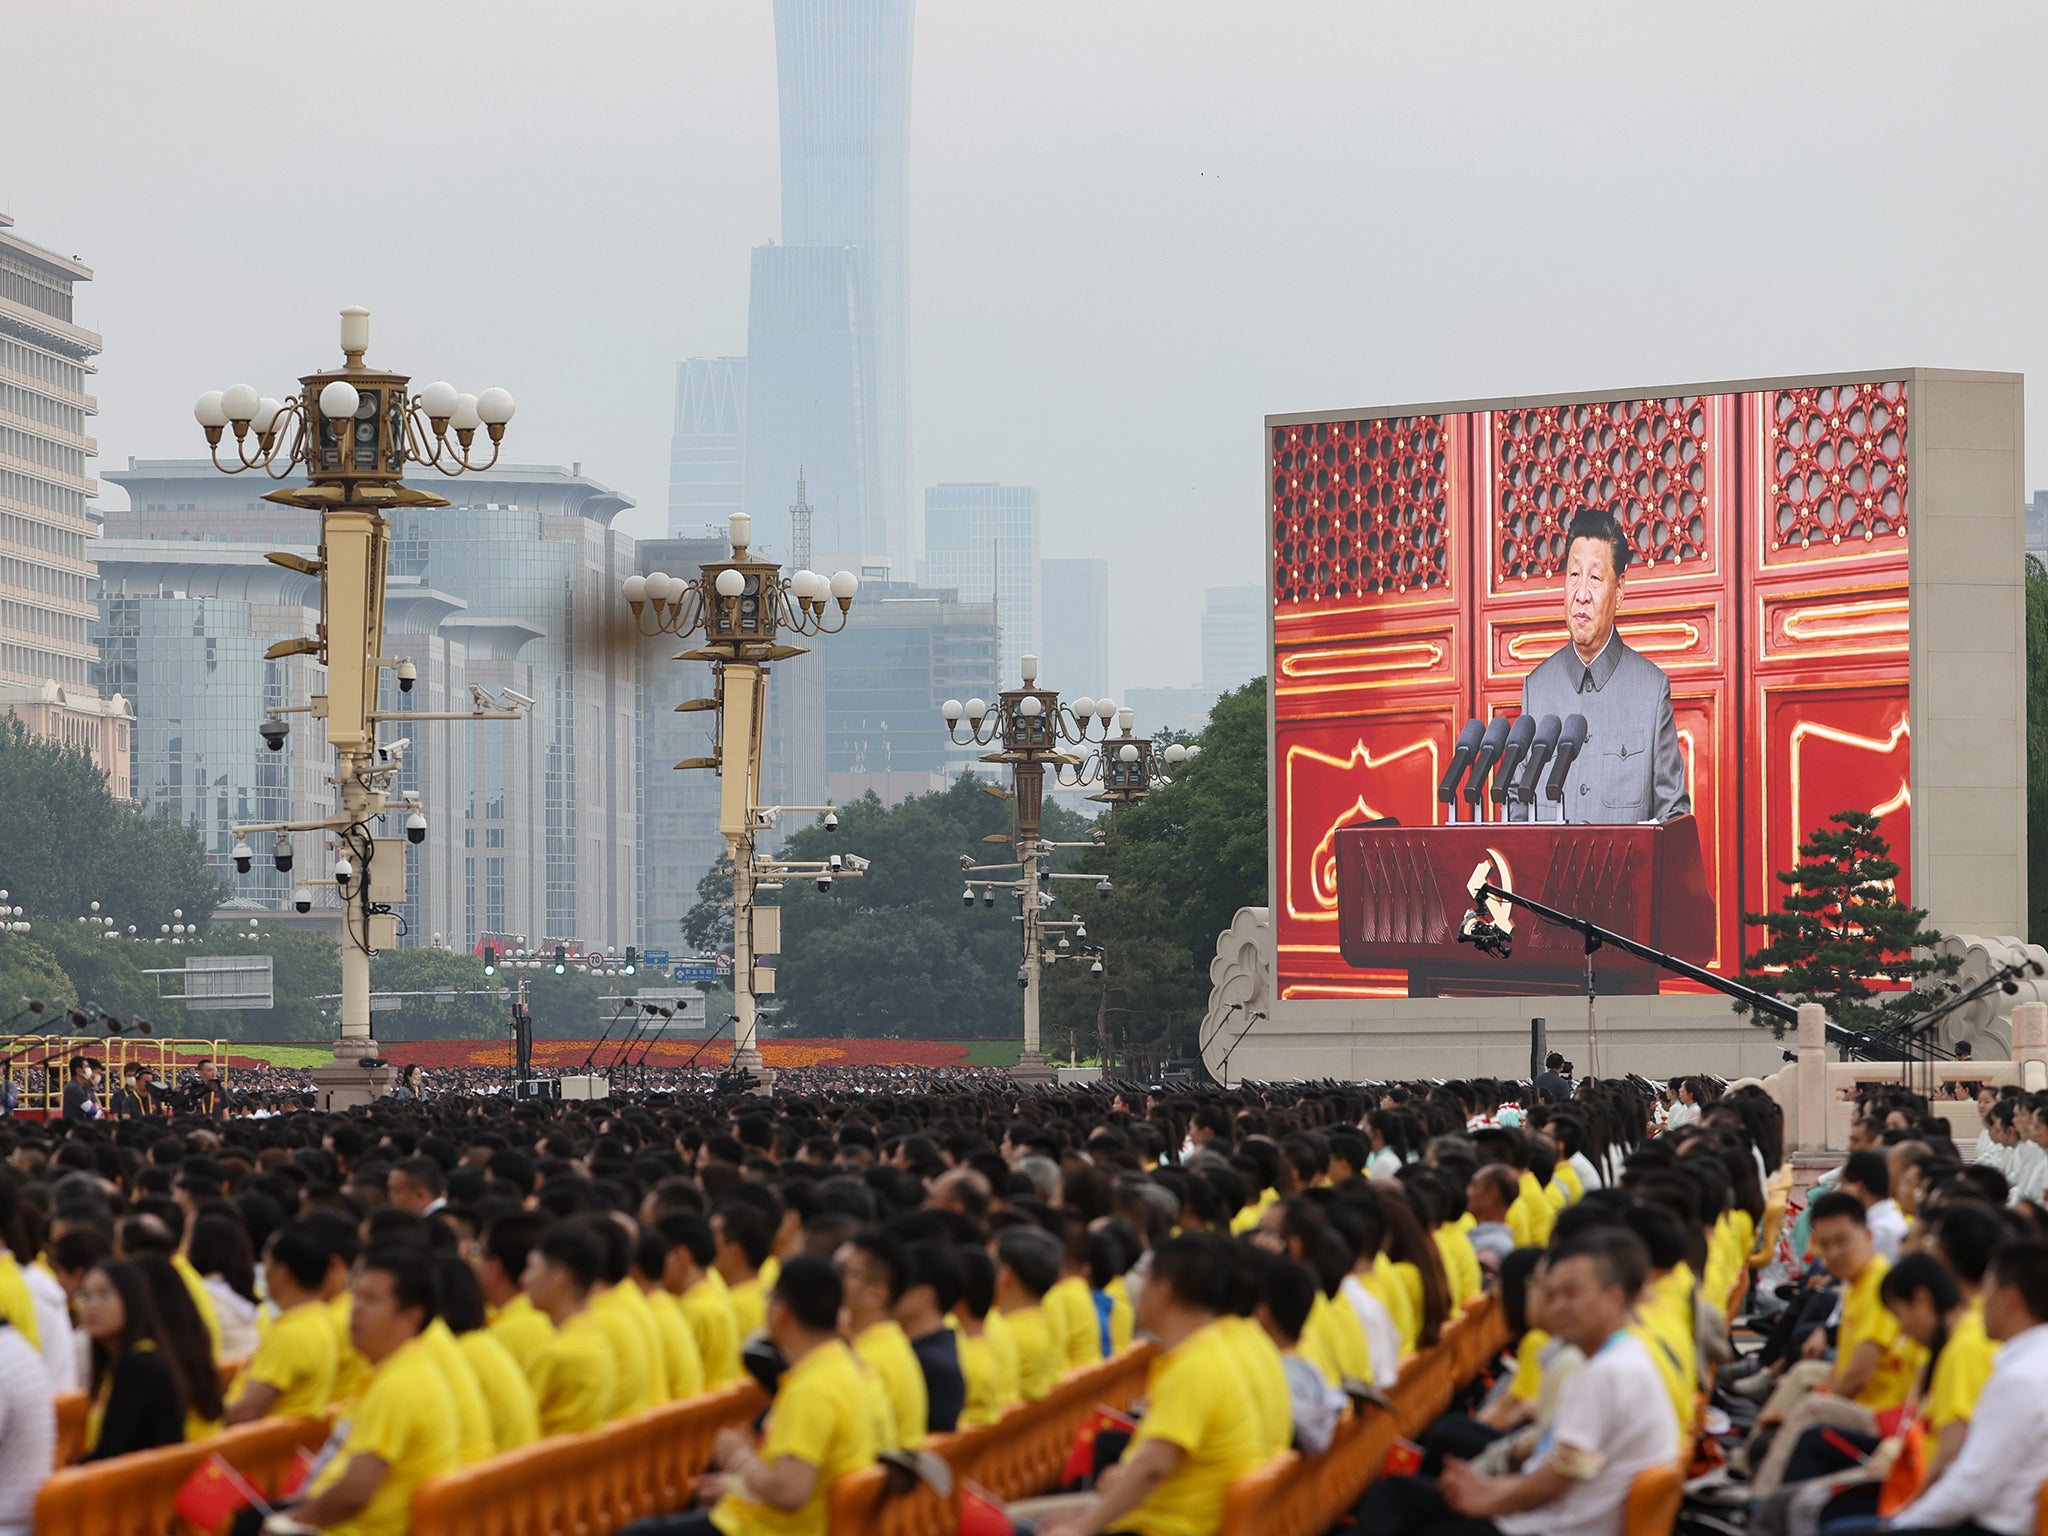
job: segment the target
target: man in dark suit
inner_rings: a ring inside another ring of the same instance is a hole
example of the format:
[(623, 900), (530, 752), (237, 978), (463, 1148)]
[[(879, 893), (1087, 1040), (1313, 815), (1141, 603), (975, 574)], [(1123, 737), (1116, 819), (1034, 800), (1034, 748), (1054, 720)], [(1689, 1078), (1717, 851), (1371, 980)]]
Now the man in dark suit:
[(1616, 626), (1630, 550), (1613, 515), (1603, 510), (1585, 510), (1575, 516), (1568, 530), (1564, 590), (1568, 642), (1537, 666), (1524, 682), (1521, 711), (1532, 717), (1582, 715), (1589, 725), (1588, 737), (1564, 782), (1563, 820), (1573, 823), (1627, 823), (1668, 820), (1691, 810), (1667, 677), (1660, 668), (1622, 641)]

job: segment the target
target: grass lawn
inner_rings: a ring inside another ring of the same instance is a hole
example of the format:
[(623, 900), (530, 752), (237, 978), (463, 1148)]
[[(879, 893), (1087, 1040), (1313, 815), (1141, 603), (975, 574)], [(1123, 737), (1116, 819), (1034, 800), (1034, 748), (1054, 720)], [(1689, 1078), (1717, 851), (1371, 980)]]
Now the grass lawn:
[(259, 1059), (281, 1068), (310, 1068), (329, 1064), (333, 1059), (332, 1046), (320, 1044), (246, 1044), (229, 1042), (226, 1047), (228, 1055)]
[(980, 1039), (949, 1042), (963, 1047), (966, 1052), (966, 1064), (978, 1066), (1016, 1067), (1022, 1048), (1022, 1038), (1010, 1039)]

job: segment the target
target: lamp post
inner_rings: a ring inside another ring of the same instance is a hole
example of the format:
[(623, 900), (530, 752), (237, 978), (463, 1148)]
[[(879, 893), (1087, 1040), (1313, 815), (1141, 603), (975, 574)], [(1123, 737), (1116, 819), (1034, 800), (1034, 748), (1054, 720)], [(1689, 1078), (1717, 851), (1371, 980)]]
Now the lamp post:
[[(1001, 692), (994, 707), (978, 698), (945, 701), (941, 710), (953, 742), (997, 747), (980, 760), (1010, 766), (1013, 797), (1013, 845), (1020, 877), (1006, 884), (1017, 890), (1022, 908), (1023, 958), (1018, 975), (1024, 1003), (1024, 1044), (1014, 1076), (1026, 1082), (1050, 1082), (1057, 1075), (1043, 1057), (1040, 1034), (1040, 988), (1044, 915), (1051, 897), (1040, 888), (1042, 855), (1054, 845), (1041, 841), (1045, 776), (1050, 768), (1060, 783), (1077, 784), (1100, 780), (1104, 790), (1091, 798), (1116, 806), (1134, 801), (1163, 779), (1148, 740), (1132, 735), (1133, 713), (1110, 699), (1078, 698), (1066, 705), (1056, 691), (1038, 687), (1038, 658), (1028, 654), (1021, 658), (1022, 687)], [(1009, 866), (969, 866), (967, 875)], [(1091, 876), (1053, 874), (1050, 879), (1095, 879)], [(1099, 879), (1097, 892), (1109, 895), (1111, 882)], [(1069, 748), (1095, 749), (1081, 756)]]
[(812, 875), (827, 889), (832, 878), (858, 872), (805, 863), (770, 863), (757, 855), (758, 834), (774, 829), (781, 810), (822, 812), (829, 831), (838, 824), (833, 807), (762, 806), (759, 802), (767, 686), (771, 664), (805, 653), (808, 648), (784, 643), (784, 634), (808, 637), (842, 631), (860, 583), (853, 573), (841, 570), (829, 578), (804, 568), (784, 576), (780, 565), (751, 551), (751, 517), (738, 512), (729, 518), (730, 558), (703, 564), (697, 578), (678, 578), (661, 571), (626, 577), (622, 592), (641, 634), (702, 638), (674, 659), (710, 663), (714, 680), (713, 696), (682, 701), (677, 712), (714, 712), (717, 732), (714, 755), (678, 761), (677, 770), (713, 769), (721, 778), (720, 831), (727, 841), (733, 867), (735, 1038), (732, 1069), (751, 1073), (763, 1092), (773, 1085), (756, 1045), (757, 995), (773, 991), (773, 971), (755, 971), (756, 958), (780, 950), (780, 908), (755, 906), (755, 894), (764, 876)]
[[(256, 470), (278, 480), (302, 467), (309, 484), (272, 490), (263, 499), (319, 513), (322, 540), (316, 558), (273, 551), (270, 562), (319, 579), (322, 611), (316, 635), (282, 640), (266, 651), (266, 660), (309, 654), (326, 665), (327, 691), (301, 704), (270, 706), (258, 731), (269, 750), (281, 751), (289, 734), (288, 714), (323, 719), (335, 758), (340, 814), (319, 820), (238, 826), (233, 854), (238, 872), (248, 872), (254, 855), (247, 836), (275, 833), (271, 856), (280, 872), (294, 864), (293, 832), (329, 834), (337, 853), (332, 872), (343, 906), (342, 990), (333, 1063), (312, 1073), (328, 1109), (364, 1103), (386, 1088), (390, 1069), (360, 1065), (378, 1055), (370, 1024), (370, 960), (375, 951), (396, 945), (395, 903), (404, 900), (403, 844), (374, 835), (372, 824), (402, 812), (405, 841), (423, 842), (427, 824), (417, 796), (393, 790), (410, 741), (378, 742), (378, 721), (523, 719), (526, 701), (502, 704), (474, 686), (471, 713), (379, 713), (381, 673), (391, 669), (401, 691), (410, 691), (419, 675), (413, 662), (383, 656), (386, 560), (393, 509), (447, 506), (447, 500), (403, 483), (409, 464), (453, 476), (492, 467), (516, 403), (502, 388), (471, 396), (439, 381), (412, 393), (408, 376), (366, 368), (370, 312), (353, 306), (340, 312), (343, 366), (301, 377), (299, 390), (280, 402), (244, 384), (202, 394), (193, 407), (217, 468), (230, 475)], [(488, 438), (489, 456), (482, 459), (478, 433)]]

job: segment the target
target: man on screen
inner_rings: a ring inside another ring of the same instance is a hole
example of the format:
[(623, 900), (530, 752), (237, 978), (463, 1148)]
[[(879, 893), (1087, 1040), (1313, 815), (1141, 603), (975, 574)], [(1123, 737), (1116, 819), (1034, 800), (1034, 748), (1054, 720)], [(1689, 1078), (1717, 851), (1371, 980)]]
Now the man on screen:
[(1588, 723), (1588, 738), (1564, 781), (1563, 819), (1575, 823), (1626, 823), (1667, 820), (1691, 810), (1667, 677), (1660, 668), (1624, 643), (1615, 627), (1630, 549), (1612, 513), (1588, 508), (1574, 516), (1567, 535), (1564, 599), (1569, 642), (1531, 671), (1524, 684), (1521, 711), (1532, 717), (1582, 715)]

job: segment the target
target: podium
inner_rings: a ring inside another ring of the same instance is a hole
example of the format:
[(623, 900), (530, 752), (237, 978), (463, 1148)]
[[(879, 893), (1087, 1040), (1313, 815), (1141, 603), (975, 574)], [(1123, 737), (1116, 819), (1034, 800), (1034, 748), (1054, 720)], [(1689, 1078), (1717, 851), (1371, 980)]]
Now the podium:
[[(1497, 959), (1457, 940), (1461, 923), (1474, 904), (1468, 893), (1476, 869), (1485, 863), (1495, 884), (1697, 965), (1714, 958), (1716, 913), (1706, 880), (1696, 820), (1686, 814), (1661, 824), (1587, 825), (1540, 822), (1487, 823), (1410, 827), (1385, 823), (1341, 828), (1334, 836), (1340, 949), (1349, 965), (1366, 970), (1406, 970), (1411, 997), (1565, 995), (1585, 992), (1587, 956), (1581, 935), (1498, 903), (1489, 918), (1512, 935), (1512, 958)], [(1596, 989), (1609, 996), (1654, 994), (1662, 974), (1654, 965), (1609, 947), (1593, 955)]]

